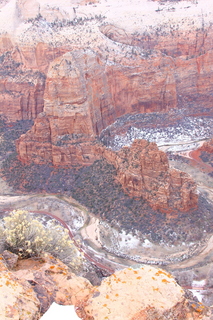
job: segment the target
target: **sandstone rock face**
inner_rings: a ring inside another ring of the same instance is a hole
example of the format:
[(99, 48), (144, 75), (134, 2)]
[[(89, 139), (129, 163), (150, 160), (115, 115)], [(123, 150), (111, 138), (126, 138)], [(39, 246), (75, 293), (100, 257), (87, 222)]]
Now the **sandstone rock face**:
[(23, 58), (20, 52), (14, 45), (8, 36), (1, 37), (0, 46), (0, 58), (1, 62), (0, 79), (0, 115), (4, 115), (8, 121), (24, 120), (33, 119), (43, 110), (43, 97), (45, 82), (45, 76), (42, 72), (30, 69), (23, 68)]
[(101, 319), (116, 320), (149, 320), (153, 319), (160, 320), (175, 319), (196, 320), (201, 319), (205, 320), (210, 319), (210, 310), (194, 300), (191, 295), (190, 300), (186, 299), (185, 292), (176, 282), (170, 274), (163, 270), (145, 265), (137, 269), (129, 268), (118, 271), (109, 277), (104, 279), (99, 287), (94, 287), (85, 279), (72, 274), (63, 263), (48, 254), (45, 254), (41, 257), (24, 260), (20, 260), (14, 270), (9, 272), (0, 258), (0, 294), (1, 298), (0, 311), (0, 318), (3, 319), (37, 320), (49, 307), (54, 302), (60, 305), (74, 305), (80, 318), (86, 320), (97, 320)]
[[(189, 6), (185, 7), (178, 1), (142, 1), (134, 0), (116, 1), (117, 7), (111, 1), (108, 5), (103, 1), (89, 1), (73, 0), (68, 2), (64, 0), (59, 3), (55, 0), (26, 0), (8, 1), (1, 2), (0, 25), (0, 62), (9, 59), (16, 76), (8, 73), (8, 65), (5, 65), (5, 71), (2, 75), (1, 107), (0, 112), (5, 114), (9, 121), (35, 118), (43, 109), (44, 103), (48, 114), (71, 114), (72, 120), (76, 108), (77, 123), (83, 122), (83, 126), (94, 134), (98, 134), (121, 115), (128, 113), (156, 112), (177, 107), (193, 108), (192, 114), (196, 114), (195, 109), (199, 109), (199, 114), (212, 112), (212, 80), (213, 76), (212, 65), (213, 57), (211, 13), (211, 3), (207, 9), (204, 0), (190, 2)], [(46, 85), (45, 99), (43, 101), (44, 81), (48, 71), (48, 79)], [(143, 6), (144, 13), (142, 20), (138, 6)], [(62, 55), (69, 51), (73, 52), (67, 55)], [(60, 107), (57, 112), (57, 101)], [(127, 20), (126, 11), (130, 15)], [(55, 105), (51, 106), (53, 99)], [(126, 20), (134, 22), (130, 24)]]
[(210, 154), (213, 153), (213, 139), (209, 139), (211, 140), (204, 142), (202, 146), (197, 150), (201, 151), (204, 151), (210, 153)]
[[(67, 124), (70, 128), (70, 133), (80, 133), (98, 135), (105, 128), (116, 120), (120, 116), (127, 113), (136, 113), (167, 110), (176, 106), (176, 92), (174, 75), (170, 71), (172, 66), (170, 60), (165, 57), (158, 57), (149, 62), (147, 59), (139, 59), (132, 66), (132, 62), (119, 66), (115, 64), (109, 65), (96, 53), (90, 50), (85, 51), (79, 50), (71, 53), (67, 53), (55, 60), (51, 64), (47, 76), (44, 98), (44, 110), (47, 116), (52, 116), (60, 118), (67, 118)], [(161, 71), (156, 72), (156, 64)]]
[(189, 303), (185, 297), (182, 289), (175, 281), (170, 274), (162, 270), (147, 266), (144, 266), (138, 269), (134, 269), (130, 268), (119, 271), (102, 281), (101, 285), (92, 292), (88, 300), (79, 306), (78, 313), (85, 320), (96, 320), (100, 319), (117, 320), (144, 320), (159, 319), (163, 320), (170, 319), (205, 319), (205, 309), (202, 305)]
[(17, 120), (28, 120), (35, 119), (38, 114), (43, 111), (43, 100), (44, 82), (44, 78), (37, 73), (30, 76), (29, 73), (25, 73), (22, 79), (19, 77), (11, 75), (0, 77), (0, 106), (1, 104), (0, 115), (6, 116), (7, 121), (14, 122)]
[[(99, 28), (89, 30), (92, 36), (88, 35), (88, 27), (75, 27), (74, 19), (93, 18), (92, 8), (90, 13), (82, 11), (86, 2), (73, 1), (68, 5), (66, 1), (61, 2), (59, 8), (56, 1), (38, 1), (17, 0), (14, 9), (14, 21), (7, 21), (18, 31), (14, 34), (7, 32), (6, 27), (0, 38), (0, 49), (3, 59), (5, 54), (10, 56), (14, 64), (21, 64), (21, 68), (16, 70), (17, 78), (12, 80), (14, 84), (20, 84), (20, 88), (16, 88), (15, 93), (20, 95), (25, 87), (24, 97), (28, 93), (32, 94), (30, 88), (26, 86), (26, 80), (31, 76), (26, 73), (27, 69), (43, 72), (46, 76), (49, 65), (52, 61), (66, 52), (78, 49), (92, 48), (93, 55), (74, 53), (72, 57), (63, 57), (50, 67), (48, 86), (45, 97), (50, 103), (52, 98), (57, 96), (59, 101), (63, 102), (62, 96), (65, 90), (69, 90), (74, 81), (76, 88), (80, 82), (79, 90), (84, 87), (81, 98), (75, 101), (77, 92), (72, 89), (69, 94), (68, 105), (73, 101), (74, 108), (77, 102), (87, 114), (93, 103), (93, 109), (88, 120), (93, 123), (93, 132), (98, 133), (119, 116), (128, 113), (160, 111), (196, 102), (210, 109), (212, 74), (212, 27), (207, 21), (198, 28), (199, 24), (196, 19), (196, 12), (194, 20), (187, 23), (183, 19), (179, 21), (174, 20), (162, 25), (159, 15), (151, 4), (150, 8), (156, 16), (158, 22), (145, 26), (145, 31), (140, 29), (140, 24), (136, 12), (134, 17), (136, 27), (133, 31), (127, 24), (122, 27), (120, 19), (117, 23), (108, 23), (100, 24)], [(4, 114), (13, 105), (13, 119), (9, 113), (8, 120), (20, 119), (19, 112), (14, 111), (21, 109), (20, 102), (4, 105)], [(66, 68), (68, 73), (63, 74), (63, 91), (58, 94), (61, 89), (62, 79), (57, 70)], [(60, 79), (59, 85), (50, 85), (52, 77), (56, 80), (57, 74)], [(4, 11), (12, 5), (11, 1), (3, 5)], [(74, 69), (68, 77), (69, 69), (66, 60)], [(162, 6), (162, 12), (167, 15), (167, 6)], [(174, 10), (180, 9), (178, 3), (174, 3)], [(40, 93), (39, 99), (43, 100), (42, 90), (38, 89)], [(76, 10), (74, 6), (79, 6), (79, 14)], [(31, 24), (25, 29), (26, 21)], [(10, 86), (9, 91), (12, 96), (13, 90)], [(28, 101), (28, 105), (32, 105), (32, 100)], [(190, 5), (196, 9), (196, 4)], [(6, 87), (3, 92), (8, 92)], [(24, 80), (22, 75), (25, 71)], [(98, 10), (99, 3), (96, 4)], [(5, 98), (5, 103), (9, 99)], [(0, 31), (4, 26), (0, 27)], [(29, 78), (28, 82), (32, 82)]]
[(114, 165), (117, 171), (117, 178), (126, 192), (133, 197), (142, 197), (147, 200), (152, 207), (156, 210), (167, 211), (174, 209), (185, 211), (197, 206), (198, 196), (195, 183), (189, 175), (183, 172), (174, 169), (170, 169), (167, 157), (165, 153), (159, 150), (155, 143), (150, 143), (145, 140), (135, 140), (131, 146), (122, 148), (121, 150), (115, 153), (105, 153), (106, 159)]
[[(182, 211), (186, 211), (197, 206), (198, 199), (198, 195), (196, 191), (196, 184), (188, 174), (174, 169), (170, 169), (166, 154), (158, 149), (157, 145), (144, 140), (135, 140), (131, 147), (125, 147), (117, 152), (113, 152), (94, 140), (91, 139), (85, 143), (83, 138), (69, 140), (69, 135), (64, 135), (65, 141), (65, 145), (63, 140), (55, 140), (58, 136), (54, 135), (56, 127), (51, 127), (54, 119), (42, 117), (41, 122), (37, 119), (32, 129), (25, 136), (21, 136), (17, 144), (17, 149), (21, 160), (27, 163), (32, 162), (32, 158), (35, 163), (46, 163), (51, 160), (54, 165), (59, 166), (68, 166), (77, 167), (86, 165), (90, 165), (96, 160), (106, 158), (109, 163), (113, 164), (117, 172), (117, 181), (121, 184), (124, 191), (132, 197), (143, 198), (149, 202), (153, 209), (168, 212), (175, 209)], [(61, 125), (59, 130), (63, 128)]]
[(91, 165), (95, 160), (100, 159), (102, 155), (96, 152), (97, 144), (94, 139), (87, 135), (69, 133), (73, 131), (69, 124), (68, 120), (69, 120), (75, 123), (74, 119), (67, 118), (49, 117), (42, 115), (35, 120), (35, 123), (31, 130), (26, 133), (26, 135), (22, 135), (17, 141), (17, 151), (18, 151), (20, 160), (24, 163), (28, 163), (32, 162), (39, 164), (51, 163), (55, 166), (70, 166), (78, 168), (85, 165)]
[(32, 285), (34, 290), (37, 294), (40, 304), (41, 312), (44, 313), (49, 307), (54, 300), (57, 304), (70, 305), (74, 305), (82, 300), (86, 299), (90, 292), (92, 288), (92, 286), (89, 281), (83, 278), (77, 276), (69, 271), (69, 268), (57, 259), (50, 255), (44, 254), (41, 259), (35, 260), (31, 259), (25, 260), (20, 260), (15, 272), (14, 270), (13, 273), (17, 278), (22, 279), (28, 280)]
[(35, 47), (26, 46), (21, 48), (17, 48), (10, 37), (8, 35), (4, 35), (0, 40), (0, 59), (1, 63), (0, 80), (0, 115), (4, 115), (9, 123), (19, 120), (35, 119), (39, 113), (43, 112), (44, 100), (44, 93), (46, 77), (46, 71), (51, 60), (55, 59), (59, 55), (67, 51), (63, 49), (55, 49), (44, 43), (38, 43)]
[[(89, 145), (89, 141), (101, 133), (101, 131), (125, 113), (136, 113), (167, 110), (176, 106), (176, 91), (175, 86), (166, 82), (173, 77), (170, 73), (171, 63), (166, 57), (157, 57), (154, 65), (152, 60), (138, 59), (136, 67), (130, 60), (130, 64), (122, 67), (115, 65), (109, 65), (98, 55), (90, 50), (80, 50), (65, 54), (52, 62), (48, 72), (44, 96), (44, 113), (37, 118), (31, 131), (17, 141), (17, 148), (21, 161), (26, 163), (33, 161), (37, 163), (53, 162), (54, 165), (78, 165), (91, 164), (94, 160), (99, 159), (100, 155), (95, 155), (93, 144)], [(61, 147), (61, 139), (70, 140), (65, 143)], [(155, 72), (156, 65), (158, 65), (161, 71)], [(162, 82), (165, 86), (162, 92)], [(154, 73), (155, 77), (151, 80)], [(149, 77), (152, 83), (148, 81)]]
[(2, 270), (0, 265), (1, 274), (0, 272), (0, 295), (1, 299), (0, 308), (0, 318), (3, 319), (31, 320), (36, 320), (40, 318), (40, 304), (38, 299), (30, 284), (26, 280), (22, 279), (18, 279), (13, 273), (6, 270)]

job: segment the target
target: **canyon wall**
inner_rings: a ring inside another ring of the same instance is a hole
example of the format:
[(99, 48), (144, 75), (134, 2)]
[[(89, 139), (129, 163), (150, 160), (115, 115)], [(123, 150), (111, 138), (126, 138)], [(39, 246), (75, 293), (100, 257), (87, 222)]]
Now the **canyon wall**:
[[(71, 166), (76, 168), (91, 164), (96, 160), (105, 157), (108, 152), (96, 141), (101, 132), (120, 117), (125, 115), (152, 112), (166, 113), (176, 108), (182, 110), (182, 115), (200, 116), (205, 115), (212, 116), (213, 50), (212, 33), (213, 35), (211, 4), (207, 9), (204, 1), (192, 2), (187, 6), (182, 2), (167, 1), (163, 3), (144, 0), (138, 3), (136, 0), (107, 4), (103, 1), (89, 4), (73, 0), (68, 6), (64, 0), (58, 8), (54, 1), (50, 4), (44, 1), (33, 1), (32, 5), (27, 1), (14, 1), (10, 0), (1, 8), (4, 14), (15, 2), (13, 20), (9, 23), (11, 29), (3, 32), (4, 26), (0, 22), (1, 42), (1, 59), (3, 67), (1, 77), (1, 113), (10, 121), (26, 119), (36, 119), (31, 130), (17, 140), (17, 150), (19, 158), (23, 163), (34, 162), (38, 164), (50, 163), (56, 166)], [(167, 174), (161, 167), (155, 179), (161, 181), (161, 174), (164, 175), (165, 185), (157, 189), (156, 196), (160, 202), (160, 208), (170, 207), (169, 201), (182, 211), (197, 203), (193, 185), (184, 175), (176, 172)], [(134, 178), (138, 174), (137, 170), (131, 172), (131, 178), (127, 175), (125, 166), (121, 165), (118, 169), (118, 179), (128, 193), (133, 196), (143, 193), (144, 197), (155, 206), (148, 191), (151, 187), (144, 187), (150, 182), (141, 182)], [(127, 166), (133, 168), (135, 164), (128, 154)], [(175, 198), (175, 193), (182, 199), (180, 203)], [(143, 5), (143, 14), (137, 9)], [(123, 159), (123, 153), (116, 157)], [(190, 192), (186, 192), (188, 184)], [(173, 196), (169, 193), (173, 189)]]
[(132, 147), (123, 147), (119, 152), (108, 152), (104, 154), (107, 160), (115, 166), (117, 173), (117, 179), (121, 184), (124, 191), (132, 197), (139, 198), (141, 197), (147, 201), (153, 209), (168, 212), (175, 210), (186, 211), (197, 207), (198, 197), (196, 189), (196, 184), (188, 174), (175, 169), (170, 169), (167, 156), (163, 151), (160, 151), (155, 143), (151, 143), (145, 140), (135, 140), (131, 146)]
[[(96, 140), (91, 139), (85, 141), (85, 136), (69, 140), (69, 135), (65, 136), (59, 141), (54, 144), (51, 141), (51, 136), (46, 134), (48, 131), (52, 133), (54, 138), (55, 129), (54, 122), (54, 118), (41, 117), (41, 119), (37, 118), (33, 127), (25, 136), (23, 140), (20, 138), (17, 143), (17, 149), (20, 156), (24, 159), (26, 164), (33, 161), (40, 164), (48, 162), (57, 166), (71, 167), (77, 169), (81, 166), (91, 165), (96, 160), (105, 159), (116, 168), (117, 174), (115, 178), (121, 185), (124, 191), (131, 197), (145, 199), (154, 210), (158, 210), (169, 213), (174, 210), (187, 211), (198, 206), (198, 196), (195, 183), (189, 175), (183, 172), (174, 169), (170, 169), (167, 156), (164, 152), (160, 151), (155, 143), (150, 143), (145, 140), (135, 140), (130, 147), (123, 147), (120, 151), (116, 152), (108, 149)], [(32, 139), (36, 139), (35, 143)]]
[[(210, 114), (212, 110), (213, 46), (212, 40), (213, 32), (211, 21), (211, 6), (207, 9), (202, 0), (198, 4), (191, 2), (187, 6), (171, 1), (157, 3), (143, 0), (145, 6), (142, 18), (137, 10), (137, 4), (126, 2), (122, 6), (131, 6), (132, 10), (129, 14), (133, 19), (134, 24), (129, 24), (122, 15), (122, 8), (117, 13), (112, 3), (107, 5), (103, 3), (89, 4), (72, 0), (69, 5), (63, 1), (58, 8), (55, 1), (49, 4), (44, 1), (16, 1), (14, 8), (11, 0), (2, 5), (2, 15), (13, 9), (14, 15), (8, 18), (7, 24), (3, 25), (4, 19), (0, 25), (0, 58), (3, 68), (1, 74), (1, 96), (0, 113), (5, 115), (9, 121), (24, 119), (35, 119), (44, 108), (48, 114), (60, 117), (69, 115), (72, 109), (71, 119), (78, 118), (76, 122), (88, 122), (88, 131), (96, 135), (122, 115), (129, 113), (135, 113), (167, 111), (173, 108), (188, 108), (192, 114)], [(66, 109), (65, 112), (56, 111), (58, 105)], [(153, 15), (154, 20), (150, 21), (149, 15)], [(69, 67), (74, 68), (71, 73)]]

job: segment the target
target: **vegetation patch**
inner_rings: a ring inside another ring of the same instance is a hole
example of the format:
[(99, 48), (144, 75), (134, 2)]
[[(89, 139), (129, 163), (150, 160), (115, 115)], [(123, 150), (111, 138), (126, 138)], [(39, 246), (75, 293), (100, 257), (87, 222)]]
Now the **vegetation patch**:
[(45, 226), (39, 219), (34, 218), (30, 212), (22, 210), (15, 210), (10, 212), (8, 216), (4, 217), (0, 226), (0, 245), (1, 252), (6, 249), (18, 255), (22, 259), (39, 256), (44, 252), (48, 252), (68, 265), (73, 269), (78, 269), (81, 264), (81, 257), (75, 246), (69, 236), (68, 230), (61, 226), (56, 220), (52, 219), (48, 220)]
[[(157, 243), (163, 241), (169, 244), (179, 244), (183, 241), (194, 241), (201, 240), (205, 234), (211, 233), (213, 225), (213, 217), (212, 206), (205, 199), (200, 196), (199, 199), (198, 209), (187, 212), (173, 212), (168, 214), (153, 210), (143, 198), (131, 198), (123, 192), (121, 185), (116, 180), (116, 171), (114, 167), (105, 160), (99, 160), (95, 162), (90, 166), (75, 170), (71, 168), (55, 168), (50, 165), (38, 165), (34, 164), (24, 165), (19, 161), (15, 152), (9, 152), (5, 158), (2, 167), (2, 176), (7, 182), (11, 186), (17, 190), (36, 193), (41, 192), (66, 195), (71, 196), (97, 216), (106, 221), (112, 226), (120, 230), (123, 229), (127, 233), (131, 232), (138, 234), (142, 233), (150, 240)], [(14, 137), (15, 136), (11, 136), (11, 143), (14, 143)]]

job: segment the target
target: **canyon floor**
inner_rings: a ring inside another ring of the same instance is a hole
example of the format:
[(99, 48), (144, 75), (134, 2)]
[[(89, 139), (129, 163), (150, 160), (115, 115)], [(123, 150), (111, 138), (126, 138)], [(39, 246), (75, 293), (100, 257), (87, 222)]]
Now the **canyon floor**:
[[(103, 161), (98, 161), (92, 166), (81, 171), (80, 178), (73, 173), (67, 176), (67, 170), (54, 173), (51, 168), (43, 167), (40, 172), (35, 171), (39, 168), (31, 166), (20, 170), (19, 176), (15, 176), (13, 170), (17, 170), (18, 161), (14, 153), (13, 137), (24, 130), (20, 124), (3, 130), (1, 142), (6, 151), (1, 153), (1, 163), (3, 176), (0, 180), (0, 209), (2, 213), (17, 208), (22, 208), (34, 212), (44, 214), (51, 214), (64, 221), (70, 230), (80, 249), (91, 262), (108, 273), (132, 264), (149, 264), (160, 265), (175, 275), (181, 285), (201, 292), (204, 304), (212, 305), (213, 299), (211, 277), (213, 270), (213, 183), (211, 158), (202, 160), (195, 151), (201, 144), (211, 136), (212, 118), (184, 118), (178, 123), (168, 124), (166, 128), (160, 125), (162, 114), (153, 114), (144, 116), (139, 116), (137, 123), (134, 118), (134, 126), (129, 126), (130, 120), (126, 121), (129, 129), (121, 134), (119, 130), (119, 123), (111, 129), (111, 140), (105, 138), (110, 136), (102, 134), (102, 140), (111, 147), (110, 144), (119, 148), (122, 141), (130, 141), (129, 132), (134, 132), (134, 138), (144, 137), (142, 138), (153, 137), (161, 149), (167, 152), (170, 159), (170, 166), (188, 172), (197, 181), (199, 196), (199, 208), (186, 213), (175, 213), (168, 215), (152, 210), (144, 201), (130, 198), (123, 194), (120, 188), (113, 181), (113, 168)], [(149, 123), (154, 116), (157, 124), (154, 128), (146, 128), (145, 122)], [(58, 179), (57, 189), (51, 190), (55, 180), (51, 181), (50, 176)], [(67, 184), (76, 182), (76, 189), (67, 190)], [(171, 139), (171, 132), (176, 132), (175, 140)], [(103, 199), (107, 197), (104, 191), (111, 195), (104, 203)], [(43, 184), (41, 188), (41, 182), (36, 175), (42, 177)], [(91, 195), (87, 196), (88, 190), (92, 191)], [(139, 123), (143, 123), (143, 129), (141, 129)], [(47, 176), (50, 170), (52, 175)], [(120, 124), (124, 123), (122, 118)], [(161, 133), (157, 135), (156, 130)], [(33, 179), (37, 180), (35, 185)], [(52, 182), (47, 184), (46, 180)], [(107, 181), (108, 186), (103, 183)], [(92, 176), (92, 181), (88, 182)]]

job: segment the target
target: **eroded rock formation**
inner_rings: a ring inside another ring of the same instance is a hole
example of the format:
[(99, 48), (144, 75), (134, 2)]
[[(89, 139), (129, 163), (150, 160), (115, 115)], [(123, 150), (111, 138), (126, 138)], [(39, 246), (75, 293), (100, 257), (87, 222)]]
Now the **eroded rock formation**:
[(131, 320), (165, 319), (208, 320), (211, 312), (210, 309), (197, 302), (191, 294), (190, 300), (186, 298), (185, 292), (176, 282), (170, 274), (161, 269), (145, 266), (136, 269), (128, 268), (116, 272), (109, 277), (104, 279), (99, 287), (94, 287), (85, 279), (77, 276), (69, 271), (67, 266), (48, 254), (46, 254), (37, 259), (20, 260), (14, 270), (8, 270), (6, 265), (1, 258), (0, 267), (0, 293), (1, 297), (0, 312), (2, 319), (10, 318), (24, 320), (37, 320), (49, 307), (54, 302), (63, 305), (74, 305), (80, 318), (86, 320), (101, 320), (106, 318), (110, 320), (120, 319)]
[(41, 72), (35, 70), (23, 68), (20, 53), (12, 44), (9, 38), (4, 37), (1, 44), (4, 46), (4, 50), (9, 50), (1, 54), (0, 58), (1, 62), (0, 79), (0, 115), (5, 116), (8, 121), (24, 120), (35, 119), (38, 114), (43, 111), (43, 96), (46, 76)]
[[(9, 21), (6, 28), (1, 21), (0, 28), (1, 35), (0, 48), (3, 67), (2, 79), (1, 112), (11, 121), (18, 119), (36, 119), (33, 128), (17, 141), (18, 158), (25, 163), (34, 162), (38, 164), (51, 163), (55, 166), (71, 166), (78, 167), (91, 164), (104, 156), (105, 150), (94, 140), (103, 130), (123, 115), (151, 112), (167, 112), (174, 108), (179, 108), (187, 111), (187, 115), (212, 115), (212, 86), (213, 72), (212, 68), (213, 56), (211, 13), (202, 0), (198, 4), (191, 1), (189, 6), (183, 8), (182, 1), (172, 3), (172, 14), (169, 0), (163, 3), (140, 1), (140, 5), (145, 5), (143, 19), (137, 9), (138, 3), (126, 0), (119, 9), (110, 2), (109, 7), (101, 0), (95, 4), (74, 0), (68, 6), (66, 1), (61, 2), (59, 8), (53, 0), (50, 5), (40, 0), (31, 2), (20, 0), (14, 3), (9, 0), (2, 8), (2, 13), (6, 14), (7, 10), (13, 10), (16, 20)], [(155, 196), (160, 202), (160, 208), (174, 207), (185, 210), (196, 203), (196, 198), (192, 184), (184, 174), (174, 171), (164, 176), (165, 184), (155, 187), (157, 179), (163, 180), (157, 170), (155, 181), (150, 178), (150, 173), (145, 175), (150, 182), (135, 178), (138, 174), (136, 169), (131, 176), (124, 174), (120, 166), (118, 178), (127, 192), (133, 196), (143, 193), (145, 198), (156, 208), (153, 198), (153, 193), (149, 194), (149, 190), (157, 190)], [(134, 23), (127, 24), (126, 11)], [(190, 19), (189, 13), (194, 13)]]
[[(65, 135), (62, 139), (52, 143), (50, 132), (55, 138), (59, 137), (54, 135), (54, 118), (48, 118), (42, 117), (40, 123), (38, 117), (32, 130), (28, 132), (24, 139), (20, 138), (18, 142), (18, 151), (22, 161), (28, 163), (33, 160), (37, 163), (46, 163), (51, 160), (54, 165), (59, 166), (71, 166), (74, 168), (79, 168), (79, 166), (91, 165), (96, 160), (106, 158), (109, 163), (113, 165), (116, 169), (117, 174), (116, 179), (121, 185), (123, 189), (129, 196), (139, 198), (141, 197), (148, 201), (152, 208), (156, 210), (167, 211), (175, 210), (185, 211), (197, 207), (198, 195), (196, 191), (196, 184), (188, 174), (174, 169), (170, 169), (166, 154), (158, 149), (157, 145), (144, 140), (135, 140), (130, 147), (123, 147), (120, 151), (116, 152), (106, 148), (99, 142), (95, 140), (84, 141), (84, 137), (77, 139), (71, 139), (69, 142), (69, 135)], [(51, 124), (53, 129), (49, 129)], [(32, 140), (36, 137), (36, 141)], [(26, 157), (30, 154), (30, 158)], [(49, 119), (53, 120), (50, 123)], [(28, 134), (28, 141), (26, 138)]]
[(115, 153), (111, 153), (109, 158), (107, 153), (106, 156), (108, 159), (115, 167), (117, 171), (117, 178), (126, 192), (133, 197), (142, 197), (148, 201), (152, 208), (167, 211), (175, 209), (183, 211), (186, 211), (197, 206), (198, 196), (196, 189), (196, 184), (189, 175), (181, 171), (169, 168), (168, 158), (164, 152), (160, 151), (155, 143), (150, 143), (145, 140), (135, 140), (131, 146), (132, 147), (125, 147)]
[(9, 319), (32, 320), (36, 320), (40, 318), (40, 304), (36, 294), (32, 287), (26, 279), (20, 279), (16, 277), (13, 273), (8, 270), (3, 261), (0, 261), (0, 295), (1, 299), (0, 308), (0, 319)]
[(213, 138), (209, 140), (203, 143), (203, 144), (198, 150), (202, 152), (203, 151), (211, 154), (212, 152), (213, 154)]
[(111, 320), (118, 319), (132, 320), (165, 319), (205, 319), (205, 312), (203, 306), (198, 303), (193, 304), (186, 299), (182, 289), (175, 281), (170, 274), (160, 269), (156, 269), (148, 266), (144, 266), (137, 269), (130, 268), (119, 271), (102, 281), (101, 285), (95, 289), (84, 303), (79, 305), (78, 313), (84, 320), (99, 319), (107, 319)]
[(31, 283), (36, 293), (40, 303), (40, 308), (42, 313), (46, 312), (52, 302), (54, 301), (59, 304), (70, 305), (74, 305), (78, 303), (82, 300), (85, 300), (93, 287), (88, 280), (77, 276), (69, 271), (69, 268), (59, 260), (48, 254), (44, 254), (40, 259), (36, 260), (32, 259), (24, 260), (20, 260), (16, 268), (12, 273), (19, 279), (24, 279)]
[[(74, 113), (78, 123), (82, 121), (93, 134), (98, 134), (121, 115), (128, 113), (133, 113), (167, 111), (172, 108), (192, 108), (191, 113), (210, 114), (212, 107), (212, 85), (213, 72), (211, 67), (213, 59), (211, 8), (207, 9), (203, 0), (199, 0), (199, 6), (194, 0), (185, 8), (181, 3), (172, 1), (172, 15), (170, 1), (157, 3), (144, 0), (139, 5), (146, 7), (142, 20), (137, 1), (123, 3), (118, 13), (111, 3), (107, 6), (104, 2), (72, 0), (68, 5), (66, 1), (60, 2), (60, 7), (55, 0), (49, 4), (41, 0), (34, 1), (18, 0), (15, 4), (11, 0), (3, 2), (0, 29), (0, 58), (4, 65), (4, 73), (2, 74), (1, 111), (10, 121), (35, 118), (43, 109), (44, 104), (48, 115), (55, 114), (60, 117), (65, 113)], [(134, 23), (129, 24), (122, 12), (131, 6), (131, 18)], [(9, 20), (4, 23), (8, 12), (12, 12)], [(43, 94), (47, 72), (47, 78), (45, 96)], [(10, 66), (15, 72), (15, 76), (9, 72)], [(67, 51), (72, 52), (63, 56)], [(153, 18), (150, 22), (150, 14)]]

